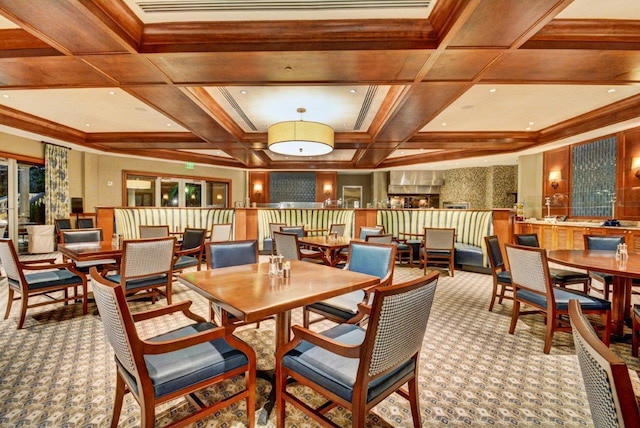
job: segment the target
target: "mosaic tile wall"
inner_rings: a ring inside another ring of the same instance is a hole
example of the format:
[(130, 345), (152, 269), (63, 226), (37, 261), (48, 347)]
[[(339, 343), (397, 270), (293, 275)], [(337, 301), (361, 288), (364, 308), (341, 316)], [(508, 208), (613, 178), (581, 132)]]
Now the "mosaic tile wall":
[(615, 137), (611, 137), (586, 144), (574, 146), (572, 152), (572, 205), (571, 216), (602, 217), (612, 217), (612, 205), (611, 200), (615, 195), (616, 171), (616, 161), (617, 141)]
[(315, 173), (285, 172), (274, 172), (269, 174), (270, 180), (270, 203), (291, 202), (315, 202), (316, 184)]
[(441, 188), (440, 199), (440, 207), (445, 202), (470, 202), (472, 209), (512, 208), (515, 202), (512, 193), (517, 191), (517, 166), (497, 166), (489, 168), (479, 167), (448, 170), (444, 174), (444, 184)]

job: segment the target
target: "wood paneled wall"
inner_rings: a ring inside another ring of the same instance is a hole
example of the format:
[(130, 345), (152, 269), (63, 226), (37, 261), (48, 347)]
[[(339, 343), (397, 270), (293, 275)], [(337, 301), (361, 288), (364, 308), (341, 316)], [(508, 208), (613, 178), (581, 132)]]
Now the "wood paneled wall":
[[(252, 172), (249, 172), (249, 193), (251, 202), (255, 202), (259, 204), (270, 202), (270, 191), (269, 187), (270, 181), (270, 173), (266, 171)], [(315, 197), (315, 202), (322, 202), (328, 198), (336, 199), (337, 185), (337, 172), (328, 172), (324, 171), (315, 173), (316, 192)], [(262, 186), (262, 190), (259, 194), (255, 192), (256, 185)], [(327, 186), (330, 185), (331, 189), (328, 195), (325, 192), (325, 186)]]
[[(640, 179), (635, 176), (636, 170), (632, 169), (633, 158), (640, 157), (640, 127), (616, 133), (617, 142), (616, 203), (616, 219), (623, 220), (640, 221)], [(572, 167), (571, 158), (572, 148), (576, 145), (572, 145), (553, 150), (544, 153), (543, 178), (542, 214), (546, 215), (545, 197), (552, 197), (551, 215), (565, 216), (571, 216), (571, 191), (572, 187), (571, 176)], [(558, 181), (557, 189), (552, 188), (549, 176), (550, 171), (561, 171), (562, 179)], [(602, 135), (598, 140), (607, 137)], [(584, 144), (590, 141), (586, 141), (578, 144)]]

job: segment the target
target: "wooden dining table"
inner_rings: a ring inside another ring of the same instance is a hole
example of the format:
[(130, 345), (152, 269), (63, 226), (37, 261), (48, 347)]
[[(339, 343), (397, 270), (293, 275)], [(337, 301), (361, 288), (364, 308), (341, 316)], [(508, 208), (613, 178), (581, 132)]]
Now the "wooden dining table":
[(295, 260), (290, 262), (290, 277), (269, 277), (269, 263), (259, 263), (178, 274), (178, 281), (218, 305), (224, 310), (249, 323), (256, 322), (270, 316), (275, 316), (276, 324), (276, 346), (280, 346), (289, 341), (290, 334), (291, 310), (305, 305), (378, 284), (380, 278), (371, 275), (333, 268), (329, 266)]
[(122, 248), (118, 246), (118, 247), (112, 245), (111, 241), (102, 241), (100, 242), (93, 242), (71, 243), (66, 244), (62, 243), (57, 245), (58, 252), (74, 261), (87, 261), (99, 259), (119, 259), (122, 255)]
[(317, 248), (324, 252), (324, 258), (327, 265), (331, 266), (335, 266), (340, 260), (339, 254), (343, 249), (348, 248), (351, 241), (356, 239), (348, 237), (342, 236), (331, 238), (328, 236), (306, 236), (298, 239), (299, 243), (311, 248)]
[(612, 311), (612, 332), (615, 336), (623, 337), (624, 322), (630, 313), (631, 284), (633, 279), (640, 278), (640, 254), (630, 252), (626, 261), (617, 260), (615, 252), (599, 250), (550, 250), (547, 255), (548, 261), (576, 268), (604, 273), (613, 275), (613, 281), (611, 297)]

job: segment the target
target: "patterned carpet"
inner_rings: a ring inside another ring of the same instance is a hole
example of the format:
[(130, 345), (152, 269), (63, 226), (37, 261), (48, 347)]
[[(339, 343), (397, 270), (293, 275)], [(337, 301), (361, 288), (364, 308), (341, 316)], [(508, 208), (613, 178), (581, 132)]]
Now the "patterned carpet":
[[(526, 317), (519, 322), (514, 336), (508, 334), (511, 303), (507, 301), (488, 312), (491, 283), (491, 276), (457, 271), (453, 279), (445, 273), (441, 276), (422, 349), (419, 384), (423, 426), (592, 426), (591, 420), (571, 336), (564, 333), (556, 333), (550, 356), (543, 354), (544, 325), (541, 317)], [(80, 305), (64, 307), (53, 305), (34, 309), (28, 314), (23, 331), (15, 330), (20, 306), (15, 304), (9, 318), (0, 322), (0, 427), (103, 427), (109, 425), (115, 385), (115, 370), (112, 350), (105, 340), (100, 319), (94, 315), (83, 316)], [(367, 422), (368, 427), (412, 427), (408, 403), (396, 394), (377, 405)], [(258, 331), (250, 326), (237, 333), (257, 350), (260, 368), (273, 368), (273, 321), (266, 321)], [(246, 408), (243, 402), (193, 426), (240, 427), (246, 425)], [(189, 322), (182, 316), (170, 316), (160, 321), (138, 323), (142, 336), (149, 337)], [(178, 283), (174, 283), (174, 301), (192, 299), (195, 313), (208, 314), (205, 300)], [(157, 425), (162, 427), (189, 408), (184, 400), (176, 400), (158, 411)], [(139, 406), (129, 395), (125, 400), (119, 424), (124, 427), (139, 426)], [(202, 393), (204, 400), (214, 400), (226, 391), (244, 386), (242, 379)], [(638, 361), (630, 356), (630, 345), (617, 344), (612, 347), (635, 370), (640, 369)], [(329, 414), (339, 426), (350, 426), (350, 413), (339, 407)], [(422, 270), (397, 267), (394, 281), (399, 282), (421, 274)], [(309, 427), (316, 425), (298, 412), (288, 417), (288, 426)], [(323, 400), (296, 384), (291, 384), (297, 395), (318, 404)], [(262, 406), (270, 389), (269, 382), (258, 380), (258, 407)], [(6, 301), (6, 282), (0, 284), (0, 299), (3, 314)], [(301, 323), (301, 310), (293, 312), (293, 323)], [(314, 330), (320, 330), (332, 324), (325, 322), (314, 324)], [(151, 303), (137, 302), (133, 311), (147, 307)], [(271, 415), (268, 426), (275, 425), (275, 415)]]

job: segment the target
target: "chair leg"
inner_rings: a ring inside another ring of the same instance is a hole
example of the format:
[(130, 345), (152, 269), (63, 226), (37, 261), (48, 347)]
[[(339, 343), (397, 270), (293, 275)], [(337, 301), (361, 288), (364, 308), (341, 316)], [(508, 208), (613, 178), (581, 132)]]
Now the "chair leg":
[(167, 304), (170, 305), (172, 304), (172, 283), (170, 280), (166, 287), (166, 292)]
[(303, 327), (305, 328), (309, 328), (310, 320), (310, 316), (309, 311), (305, 308), (303, 306)]
[(21, 299), (21, 312), (18, 324), (18, 329), (22, 329), (23, 326), (25, 321), (28, 303), (28, 297), (27, 295), (23, 295)]
[(14, 298), (14, 290), (10, 287), (9, 286), (8, 293), (7, 307), (6, 309), (4, 319), (7, 319), (9, 316), (12, 305)]
[(556, 324), (556, 320), (553, 316), (552, 312), (548, 312), (546, 322), (546, 330), (544, 348), (543, 352), (546, 354), (549, 354), (551, 348), (553, 336)]
[(286, 390), (286, 375), (283, 375), (283, 371), (279, 364), (277, 364), (275, 384), (273, 387), (276, 388), (276, 399), (275, 403), (276, 413), (276, 423), (278, 428), (284, 428), (285, 424), (285, 419), (286, 415), (285, 408), (286, 403), (284, 397)]
[(514, 334), (519, 315), (520, 302), (518, 300), (514, 299), (514, 303), (512, 309), (512, 316), (509, 330), (509, 334)]
[(602, 322), (604, 323), (605, 329), (603, 335), (603, 339), (602, 339), (604, 344), (609, 347), (610, 343), (611, 333), (612, 329), (611, 318), (611, 313), (612, 312), (608, 311), (602, 315)]
[(640, 319), (638, 319), (634, 314), (632, 322), (632, 356), (637, 357), (638, 357), (639, 339), (638, 335), (640, 334)]
[(155, 428), (155, 401), (147, 402), (140, 403), (141, 407), (141, 425), (140, 423), (141, 428)]
[(419, 402), (419, 397), (416, 379), (414, 376), (408, 383), (409, 389), (409, 399), (413, 422), (414, 427), (421, 427), (421, 416)]
[(124, 381), (119, 373), (117, 373), (116, 380), (116, 392), (113, 405), (111, 428), (117, 428), (123, 402), (124, 395), (126, 390)]
[[(497, 282), (494, 276), (493, 282), (493, 286), (491, 299), (489, 309), (489, 311), (492, 311), (498, 291), (497, 286), (498, 286)], [(502, 296), (500, 296), (500, 301), (499, 301), (501, 304)]]

